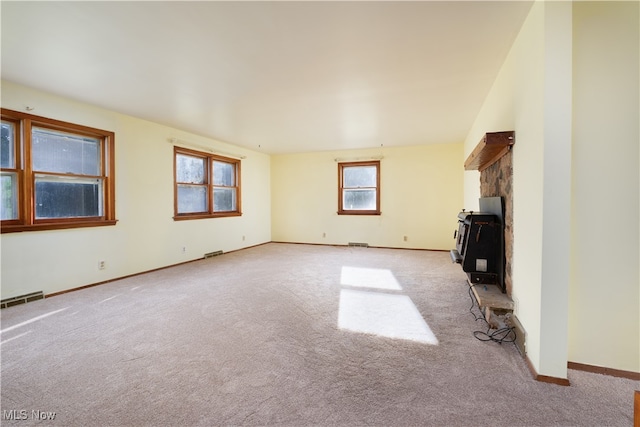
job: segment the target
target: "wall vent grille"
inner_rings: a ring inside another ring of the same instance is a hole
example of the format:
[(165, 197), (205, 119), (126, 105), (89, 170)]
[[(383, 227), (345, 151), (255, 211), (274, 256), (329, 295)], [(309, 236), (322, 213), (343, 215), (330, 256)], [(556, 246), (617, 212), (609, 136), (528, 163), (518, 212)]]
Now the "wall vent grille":
[(223, 254), (223, 251), (221, 250), (212, 252), (208, 253), (205, 253), (204, 256), (205, 259), (221, 255)]
[(349, 247), (369, 247), (368, 243), (350, 242), (348, 244)]
[(6, 299), (0, 301), (0, 308), (5, 308), (38, 300), (45, 298), (43, 291), (40, 291), (27, 294)]

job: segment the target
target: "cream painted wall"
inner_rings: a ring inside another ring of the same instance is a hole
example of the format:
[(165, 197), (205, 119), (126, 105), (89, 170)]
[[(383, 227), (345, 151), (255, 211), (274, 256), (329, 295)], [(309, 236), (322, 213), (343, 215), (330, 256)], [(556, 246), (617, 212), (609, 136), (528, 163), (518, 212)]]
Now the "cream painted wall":
[[(489, 94), (465, 142), (465, 155), (473, 150), (484, 133), (502, 130), (513, 130), (517, 133), (513, 149), (514, 223), (514, 252), (512, 264), (513, 284), (512, 298), (516, 301), (516, 314), (527, 332), (526, 343), (528, 356), (537, 369), (540, 364), (540, 325), (541, 321), (540, 306), (541, 302), (542, 206), (543, 185), (542, 166), (543, 162), (544, 96), (544, 4), (540, 2), (534, 4)], [(464, 172), (471, 177), (465, 181), (465, 203), (476, 203), (479, 196), (479, 174), (475, 172)]]
[[(638, 150), (638, 4), (619, 2), (604, 3), (576, 2), (570, 11), (567, 3), (540, 2), (534, 4), (465, 142), (465, 156), (472, 151), (485, 131), (516, 130), (516, 143), (513, 149), (514, 175), (514, 230), (513, 297), (516, 302), (516, 314), (527, 332), (527, 354), (539, 374), (564, 378), (567, 360), (622, 370), (639, 371), (639, 254), (637, 237), (626, 240), (620, 236), (638, 236), (639, 155)], [(465, 206), (469, 207), (480, 196), (477, 172), (465, 172)], [(557, 110), (556, 102), (566, 103), (566, 96), (573, 89), (573, 103)], [(572, 63), (555, 56), (564, 50), (574, 54)], [(594, 28), (585, 24), (585, 18), (598, 16), (602, 16)], [(554, 74), (553, 61), (564, 70), (560, 76)], [(553, 45), (555, 37), (562, 38), (564, 47)], [(622, 62), (612, 70), (612, 56)], [(571, 138), (570, 158), (567, 152), (567, 138)], [(594, 206), (594, 198), (600, 198), (604, 202)], [(566, 75), (567, 66), (572, 68), (570, 79)], [(613, 12), (613, 19), (603, 18)], [(627, 19), (616, 22), (624, 14)]]
[(572, 238), (571, 289), (569, 358), (575, 362), (640, 372), (640, 241), (639, 237), (640, 207), (639, 117), (640, 9), (638, 2), (576, 2), (574, 6), (574, 136), (573, 147)]
[[(47, 294), (179, 263), (202, 257), (204, 253), (219, 250), (228, 251), (271, 241), (270, 194), (270, 158), (266, 155), (187, 133), (182, 131), (44, 93), (2, 80), (2, 107), (22, 111), (28, 106), (34, 108), (33, 114), (114, 131), (116, 136), (116, 226), (65, 230), (1, 234), (1, 291), (2, 299), (41, 290)], [(218, 150), (248, 156), (242, 162), (242, 202), (243, 216), (237, 217), (173, 222), (173, 147), (167, 140), (172, 137)], [(106, 261), (106, 269), (98, 270), (99, 260)]]
[[(514, 54), (515, 47), (510, 56), (502, 66), (490, 92), (485, 99), (481, 110), (467, 136), (464, 145), (464, 160), (468, 157), (482, 138), (486, 132), (510, 131), (515, 129), (514, 85)], [(475, 170), (464, 170), (464, 207), (468, 210), (479, 211), (480, 185), (480, 173)], [(523, 41), (515, 41), (516, 45)], [(519, 134), (515, 136), (517, 142)], [(524, 37), (521, 33), (520, 38)]]
[[(278, 155), (272, 156), (272, 235), (274, 241), (332, 244), (346, 244), (350, 242), (364, 242), (374, 246), (449, 250), (454, 246), (453, 233), (456, 228), (456, 216), (462, 207), (462, 144), (446, 145), (436, 145), (349, 151)], [(335, 158), (353, 159), (384, 155), (381, 161), (381, 216), (355, 216), (337, 215), (338, 191), (338, 168)]]
[(545, 7), (544, 46), (544, 123), (542, 221), (541, 298), (539, 372), (564, 379), (567, 375), (568, 343), (568, 302), (570, 271), (571, 185), (572, 103), (572, 4), (568, 2), (546, 2)]

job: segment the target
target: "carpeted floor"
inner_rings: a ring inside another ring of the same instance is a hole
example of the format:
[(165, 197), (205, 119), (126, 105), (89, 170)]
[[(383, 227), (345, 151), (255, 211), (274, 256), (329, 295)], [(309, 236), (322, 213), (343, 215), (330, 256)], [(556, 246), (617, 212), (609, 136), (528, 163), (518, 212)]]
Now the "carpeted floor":
[[(534, 381), (515, 345), (477, 341), (472, 332), (486, 329), (469, 313), (470, 301), (464, 275), (445, 252), (297, 245), (272, 243), (2, 310), (1, 383), (2, 425), (119, 426), (264, 425), (301, 426), (490, 426), (495, 425), (632, 426), (634, 381), (569, 370), (570, 388)], [(39, 422), (38, 417), (45, 418), (55, 412), (55, 419)]]

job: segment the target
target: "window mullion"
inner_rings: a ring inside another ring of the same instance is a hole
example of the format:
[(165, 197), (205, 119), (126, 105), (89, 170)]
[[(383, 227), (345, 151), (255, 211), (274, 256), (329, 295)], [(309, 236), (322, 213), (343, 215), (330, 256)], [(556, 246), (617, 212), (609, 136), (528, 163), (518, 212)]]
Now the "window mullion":
[(102, 153), (103, 154), (102, 163), (104, 166), (103, 174), (105, 177), (104, 197), (105, 209), (105, 215), (109, 218), (115, 218), (115, 193), (114, 189), (115, 179), (115, 164), (114, 141), (112, 136), (104, 136), (102, 139), (103, 148)]
[(28, 213), (26, 208), (29, 198), (25, 182), (27, 178), (25, 170), (26, 164), (26, 153), (27, 149), (25, 147), (26, 143), (24, 135), (24, 122), (17, 121), (15, 124), (16, 128), (15, 135), (15, 144), (14, 148), (16, 157), (15, 162), (15, 166), (18, 171), (17, 176), (17, 180), (18, 190), (17, 194), (18, 210), (17, 214), (19, 223), (23, 224), (27, 223)]
[(178, 179), (178, 171), (177, 156), (178, 152), (177, 152), (174, 147), (173, 161), (174, 165), (173, 171), (174, 193), (174, 215), (178, 214), (179, 201), (178, 203), (178, 190), (179, 186)]
[(214, 174), (213, 167), (213, 160), (210, 156), (207, 159), (207, 187), (208, 195), (207, 193), (208, 201), (208, 213), (210, 214), (214, 213), (214, 193), (213, 172)]
[(97, 179), (102, 180), (102, 190), (100, 196), (101, 200), (101, 204), (98, 205), (102, 207), (99, 211), (103, 218), (108, 217), (109, 213), (108, 214), (109, 207), (107, 201), (108, 190), (105, 188), (108, 183), (106, 180), (106, 166), (104, 161), (105, 157), (105, 144), (106, 146), (105, 138), (101, 137), (99, 140), (99, 145), (98, 152), (100, 157), (99, 160), (99, 171), (100, 175)]
[(32, 152), (31, 148), (32, 140), (32, 122), (29, 118), (22, 121), (21, 137), (23, 138), (22, 143), (22, 147), (24, 155), (23, 164), (24, 175), (22, 179), (22, 212), (25, 224), (30, 225), (34, 224), (35, 216), (35, 198), (34, 183), (35, 177), (33, 173), (32, 160)]

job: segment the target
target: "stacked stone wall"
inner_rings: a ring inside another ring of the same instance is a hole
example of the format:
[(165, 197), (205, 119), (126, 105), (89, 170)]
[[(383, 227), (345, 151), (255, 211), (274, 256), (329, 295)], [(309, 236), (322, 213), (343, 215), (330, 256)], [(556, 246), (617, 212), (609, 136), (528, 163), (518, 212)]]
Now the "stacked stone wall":
[(513, 206), (512, 183), (513, 179), (512, 152), (510, 150), (496, 162), (481, 172), (480, 177), (480, 191), (482, 197), (502, 197), (504, 202), (505, 214), (504, 222), (505, 262), (505, 273), (504, 278), (507, 295), (511, 296), (512, 288), (512, 265), (513, 243)]

